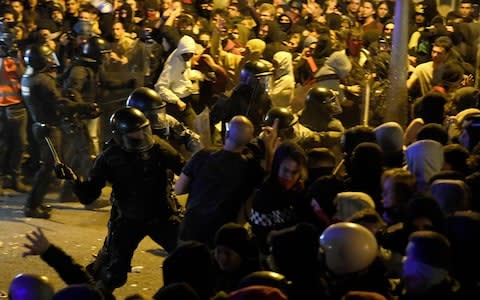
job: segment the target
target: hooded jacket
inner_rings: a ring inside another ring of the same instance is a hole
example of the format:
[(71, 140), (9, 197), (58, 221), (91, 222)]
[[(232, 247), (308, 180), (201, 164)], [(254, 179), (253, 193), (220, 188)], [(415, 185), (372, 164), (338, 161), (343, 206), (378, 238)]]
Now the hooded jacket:
[(295, 85), (295, 80), (293, 72), (292, 56), (291, 53), (284, 51), (280, 51), (275, 53), (273, 59), (277, 63), (277, 67), (274, 73), (274, 83), (273, 88), (271, 94), (272, 106), (278, 106), (285, 107), (289, 106), (293, 98), (294, 91)]
[(193, 85), (191, 80), (200, 80), (204, 77), (199, 71), (191, 69), (191, 62), (189, 61), (185, 62), (181, 54), (190, 53), (196, 53), (196, 45), (193, 38), (185, 35), (180, 40), (178, 44), (177, 49), (172, 52), (165, 63), (164, 68), (155, 85), (155, 90), (157, 91), (164, 101), (172, 104), (176, 104), (178, 100), (190, 96), (193, 90)]
[(410, 145), (406, 150), (407, 167), (415, 176), (417, 180), (417, 186), (420, 191), (426, 188), (431, 177), (440, 171), (443, 165), (443, 146), (438, 142), (431, 140), (420, 140)]

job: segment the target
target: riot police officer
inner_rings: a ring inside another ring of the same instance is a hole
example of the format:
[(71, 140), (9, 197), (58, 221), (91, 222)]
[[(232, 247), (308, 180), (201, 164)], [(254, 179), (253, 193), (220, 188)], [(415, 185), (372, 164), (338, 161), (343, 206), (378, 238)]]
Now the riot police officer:
[[(99, 93), (98, 86), (100, 82), (100, 68), (102, 64), (104, 55), (111, 51), (106, 41), (99, 37), (93, 36), (80, 46), (80, 50), (76, 57), (74, 57), (72, 67), (66, 71), (66, 78), (64, 84), (64, 88), (69, 90), (77, 102), (96, 103)], [(92, 147), (89, 152), (93, 156), (98, 154), (100, 150), (100, 144), (99, 131), (100, 119), (97, 117), (87, 121), (86, 124)]]
[(48, 187), (54, 178), (50, 175), (54, 168), (55, 162), (50, 149), (47, 143), (47, 138), (55, 148), (59, 149), (62, 134), (59, 127), (61, 122), (62, 116), (77, 112), (82, 112), (89, 113), (92, 109), (90, 105), (81, 104), (75, 103), (64, 97), (62, 95), (56, 84), (55, 76), (58, 65), (58, 61), (54, 52), (47, 45), (34, 45), (27, 49), (24, 57), (27, 68), (21, 80), (21, 91), (24, 102), (28, 112), (32, 120), (32, 131), (39, 150), (39, 154), (42, 164), (35, 175), (32, 190), (26, 202), (24, 209), (25, 216), (29, 217), (44, 218), (50, 218), (49, 207), (42, 205), (42, 201), (47, 192)]
[[(73, 64), (65, 73), (64, 87), (66, 94), (71, 100), (82, 103), (89, 103), (98, 107), (97, 100), (99, 92), (98, 84), (100, 80), (99, 71), (103, 61), (103, 56), (110, 51), (106, 41), (98, 37), (91, 37), (79, 46), (79, 51), (73, 59)], [(87, 115), (78, 115), (63, 119), (62, 125), (65, 133), (63, 146), (64, 150), (65, 162), (71, 166), (77, 174), (85, 177), (92, 166), (94, 157), (99, 154), (100, 142), (99, 132), (100, 116), (100, 109), (98, 108), (95, 114)], [(71, 184), (67, 182), (59, 197), (60, 202), (77, 200), (73, 194)]]
[(328, 131), (334, 131), (343, 132), (344, 128), (341, 122), (332, 116), (342, 113), (342, 108), (339, 101), (338, 96), (334, 90), (321, 86), (317, 86), (310, 89), (307, 94), (305, 101), (305, 106), (299, 119), (300, 123), (312, 130), (317, 132)]
[(325, 131), (319, 132), (311, 130), (300, 123), (297, 115), (291, 112), (288, 108), (280, 107), (273, 107), (267, 112), (263, 121), (263, 126), (272, 126), (275, 120), (278, 119), (278, 136), (283, 141), (288, 140), (297, 143), (305, 149), (309, 149), (321, 147), (333, 148), (340, 145), (341, 132), (331, 131)]
[(129, 96), (126, 103), (126, 107), (134, 107), (142, 111), (150, 122), (153, 134), (154, 134), (168, 141), (176, 148), (176, 146), (184, 145), (186, 149), (192, 153), (196, 152), (202, 148), (199, 135), (188, 128), (182, 123), (170, 115), (166, 114), (166, 104), (154, 90), (146, 87), (141, 87), (134, 90)]
[(59, 177), (74, 180), (75, 184), (75, 192), (82, 204), (89, 204), (99, 197), (103, 188), (108, 182), (112, 184), (112, 208), (109, 231), (104, 250), (109, 251), (104, 272), (100, 276), (98, 282), (99, 287), (108, 291), (112, 291), (126, 282), (133, 254), (141, 240), (148, 235), (168, 252), (176, 248), (178, 221), (175, 203), (171, 203), (169, 197), (171, 186), (168, 180), (169, 169), (179, 175), (184, 164), (183, 157), (166, 142), (152, 134), (149, 121), (140, 110), (130, 107), (118, 109), (112, 116), (110, 122), (114, 141), (106, 146), (102, 152), (97, 158), (87, 180), (80, 178), (66, 165), (59, 165), (56, 170)]
[(267, 61), (261, 60), (252, 60), (246, 62), (240, 73), (240, 83), (234, 89), (229, 99), (223, 103), (219, 103), (212, 110), (211, 117), (214, 123), (219, 121), (228, 122), (234, 115), (245, 115), (253, 124), (257, 135), (261, 130), (262, 122), (265, 115), (271, 107), (271, 100), (268, 94), (273, 85), (273, 74), (271, 65)]

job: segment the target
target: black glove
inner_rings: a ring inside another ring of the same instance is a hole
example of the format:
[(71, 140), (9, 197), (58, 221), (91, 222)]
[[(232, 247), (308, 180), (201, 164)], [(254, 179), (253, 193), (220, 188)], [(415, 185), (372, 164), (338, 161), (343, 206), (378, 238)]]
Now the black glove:
[(102, 111), (100, 107), (97, 103), (91, 103), (89, 106), (89, 113), (87, 115), (88, 118), (93, 119), (99, 117), (101, 115)]
[(97, 118), (102, 112), (99, 105), (96, 103), (82, 103), (81, 106), (81, 108), (79, 112), (82, 118), (91, 119)]
[(74, 171), (68, 166), (62, 163), (60, 163), (55, 165), (55, 173), (57, 177), (57, 178), (62, 179), (77, 181), (79, 179), (78, 178)]

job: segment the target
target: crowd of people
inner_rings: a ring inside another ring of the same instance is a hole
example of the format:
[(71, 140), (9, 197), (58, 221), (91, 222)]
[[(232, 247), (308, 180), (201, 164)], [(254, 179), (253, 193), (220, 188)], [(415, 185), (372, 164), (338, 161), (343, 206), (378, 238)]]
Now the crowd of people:
[[(477, 46), (480, 30), (478, 3), (473, 0), (457, 0), (448, 13), (433, 0), (409, 0), (408, 80), (404, 83), (408, 91), (408, 125), (386, 119), (390, 81), (391, 60), (395, 10), (395, 0), (161, 0), (4, 0), (0, 6), (0, 188), (28, 194), (24, 208), (25, 217), (49, 219), (54, 209), (43, 200), (49, 191), (59, 192), (59, 201), (76, 201), (92, 209), (106, 186), (112, 187), (110, 216), (103, 246), (88, 266), (79, 265), (39, 229), (27, 234), (25, 256), (36, 255), (57, 271), (67, 286), (56, 292), (42, 274), (21, 273), (10, 282), (9, 299), (114, 299), (114, 290), (126, 284), (134, 251), (147, 235), (168, 253), (162, 266), (163, 284), (154, 295), (132, 295), (126, 299), (330, 299), (477, 299), (479, 290), (480, 210), (480, 101)], [(187, 194), (185, 206), (176, 198)]]

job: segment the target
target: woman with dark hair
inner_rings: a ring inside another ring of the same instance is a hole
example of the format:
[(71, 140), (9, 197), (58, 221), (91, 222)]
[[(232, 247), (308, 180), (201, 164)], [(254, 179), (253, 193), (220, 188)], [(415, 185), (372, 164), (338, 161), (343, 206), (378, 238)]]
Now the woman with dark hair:
[(308, 204), (306, 200), (304, 185), (303, 183), (306, 176), (306, 155), (302, 148), (296, 144), (291, 142), (284, 142), (279, 146), (274, 155), (271, 172), (267, 179), (255, 194), (249, 219), (251, 225), (255, 240), (262, 253), (268, 254), (267, 239), (268, 234), (273, 230), (279, 230), (296, 224), (300, 215)]
[(391, 9), (389, 2), (384, 0), (382, 1), (380, 1), (377, 6), (376, 11), (377, 20), (384, 25), (386, 24), (386, 22), (390, 20), (392, 16)]

